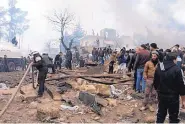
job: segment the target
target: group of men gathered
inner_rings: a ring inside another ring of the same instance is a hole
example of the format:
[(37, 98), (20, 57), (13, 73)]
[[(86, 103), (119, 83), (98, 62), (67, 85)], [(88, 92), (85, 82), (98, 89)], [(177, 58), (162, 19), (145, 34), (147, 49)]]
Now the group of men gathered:
[(93, 48), (92, 53), (92, 61), (95, 62), (101, 62), (99, 63), (103, 65), (104, 64), (104, 60), (110, 59), (109, 58), (112, 52), (112, 50), (110, 46), (109, 47), (101, 48)]
[[(102, 65), (104, 64), (104, 60), (109, 60), (109, 74), (116, 73), (125, 72), (134, 72), (134, 82), (133, 89), (139, 94), (144, 94), (144, 98), (143, 105), (140, 109), (142, 111), (149, 109), (150, 111), (154, 111), (152, 105), (158, 102), (158, 106), (156, 123), (164, 123), (167, 113), (169, 113), (169, 119), (170, 123), (177, 123), (180, 121), (178, 117), (180, 105), (180, 95), (182, 100), (182, 107), (184, 107), (185, 103), (184, 99), (185, 93), (184, 74), (185, 70), (185, 49), (180, 49), (180, 47), (177, 43), (173, 48), (164, 50), (163, 49), (159, 49), (156, 43), (149, 44), (143, 44), (135, 49), (126, 50), (125, 46), (119, 51), (121, 52), (113, 51), (110, 47), (106, 48), (94, 48), (92, 51), (92, 61), (98, 62)], [(32, 52), (32, 62), (33, 62), (32, 66), (36, 67), (39, 72), (38, 79), (39, 86), (38, 95), (40, 98), (43, 94), (44, 90), (44, 85), (47, 73), (48, 73), (48, 68), (52, 68), (53, 74), (57, 68), (61, 69), (61, 65), (63, 60), (62, 57), (64, 56), (61, 52), (57, 54), (54, 60), (45, 53), (41, 55), (37, 52)], [(73, 56), (71, 50), (67, 49), (65, 56), (65, 67), (68, 69), (72, 69), (72, 64)], [(79, 57), (78, 51), (76, 55), (80, 65), (84, 62), (83, 58)], [(117, 63), (119, 66), (117, 72), (114, 71), (114, 68)]]
[(143, 103), (143, 107), (140, 108), (141, 111), (148, 109), (151, 111), (154, 111), (153, 104), (158, 103), (157, 119), (156, 120), (157, 123), (164, 123), (167, 113), (169, 113), (169, 119), (170, 123), (179, 123), (178, 115), (179, 113), (180, 95), (182, 100), (182, 107), (184, 107), (185, 84), (184, 80), (185, 68), (185, 49), (180, 47), (177, 43), (173, 48), (164, 50), (158, 48), (156, 43), (149, 44), (143, 44), (135, 49), (127, 50), (125, 48), (121, 49), (119, 53), (117, 51), (113, 51), (110, 58), (109, 69), (109, 73), (114, 73), (114, 67), (116, 62), (119, 66), (118, 70), (122, 70), (126, 72), (134, 72), (134, 83), (133, 88), (138, 94), (142, 93), (145, 97)]

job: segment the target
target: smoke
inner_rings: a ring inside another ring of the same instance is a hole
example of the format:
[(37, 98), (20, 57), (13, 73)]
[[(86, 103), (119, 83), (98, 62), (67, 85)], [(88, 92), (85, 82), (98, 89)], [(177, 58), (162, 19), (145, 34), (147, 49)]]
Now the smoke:
[(183, 41), (185, 38), (185, 25), (183, 24), (185, 19), (182, 19), (184, 15), (183, 14), (184, 9), (183, 7), (185, 3), (180, 0), (107, 0), (110, 6), (110, 8), (114, 13), (115, 19), (116, 17), (117, 28), (122, 31), (125, 35), (129, 35), (132, 36), (136, 34), (139, 34), (145, 36), (148, 42), (155, 42), (159, 44), (161, 48), (162, 47), (166, 48), (178, 43), (178, 44), (185, 45)]

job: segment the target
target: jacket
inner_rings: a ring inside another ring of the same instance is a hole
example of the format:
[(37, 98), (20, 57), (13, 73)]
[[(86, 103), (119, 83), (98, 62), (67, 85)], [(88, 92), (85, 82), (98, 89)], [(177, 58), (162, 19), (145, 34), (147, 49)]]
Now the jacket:
[(72, 52), (71, 51), (67, 51), (66, 55), (66, 59), (67, 61), (71, 61), (72, 59)]
[(150, 78), (154, 78), (154, 74), (155, 74), (156, 67), (153, 63), (152, 61), (149, 61), (145, 64), (144, 71), (143, 75), (145, 79)]
[(46, 64), (47, 65), (53, 64), (52, 61), (54, 59), (51, 58), (47, 55), (42, 55), (42, 57)]
[(55, 63), (58, 62), (62, 63), (62, 58), (58, 53), (55, 57), (55, 62), (54, 60)]
[(131, 69), (133, 66), (135, 61), (136, 55), (133, 53), (129, 53), (129, 60), (127, 65), (128, 69)]
[(137, 66), (137, 69), (144, 69), (145, 63), (150, 60), (150, 52), (147, 50), (142, 50), (137, 54), (134, 66), (134, 70), (135, 70)]
[(99, 52), (99, 56), (102, 57), (104, 57), (104, 50), (100, 50)]
[(185, 66), (185, 54), (183, 55), (182, 64), (184, 64)]
[(111, 63), (112, 61), (115, 62), (116, 62), (116, 55), (112, 54), (110, 58)]
[(118, 60), (119, 64), (126, 63), (125, 53), (124, 55), (124, 53), (120, 53), (119, 57), (118, 55)]
[(42, 57), (43, 56), (37, 55), (34, 56), (34, 61), (33, 66), (35, 67), (40, 71), (47, 71), (47, 69), (48, 69), (46, 64)]
[(155, 72), (154, 79), (154, 88), (157, 90), (158, 94), (158, 95), (167, 97), (176, 96), (176, 97), (180, 95), (185, 95), (185, 85), (184, 85), (182, 73), (180, 68), (172, 61), (165, 61), (163, 62), (165, 71), (162, 71), (159, 65), (158, 66)]

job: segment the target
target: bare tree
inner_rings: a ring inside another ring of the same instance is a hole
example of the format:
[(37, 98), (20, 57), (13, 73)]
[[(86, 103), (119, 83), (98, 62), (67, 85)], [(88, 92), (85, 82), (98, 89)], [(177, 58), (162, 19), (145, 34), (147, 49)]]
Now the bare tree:
[[(54, 11), (54, 12), (53, 16), (50, 16), (46, 18), (53, 24), (56, 31), (60, 32), (61, 37), (60, 40), (60, 52), (61, 50), (61, 44), (63, 45), (66, 50), (67, 48), (67, 47), (65, 43), (64, 42), (64, 31), (72, 25), (74, 21), (74, 14), (71, 13), (70, 14), (66, 8), (64, 11), (59, 11), (61, 12)], [(73, 39), (72, 39), (69, 44), (69, 48), (71, 48), (70, 44), (71, 46), (73, 42)]]

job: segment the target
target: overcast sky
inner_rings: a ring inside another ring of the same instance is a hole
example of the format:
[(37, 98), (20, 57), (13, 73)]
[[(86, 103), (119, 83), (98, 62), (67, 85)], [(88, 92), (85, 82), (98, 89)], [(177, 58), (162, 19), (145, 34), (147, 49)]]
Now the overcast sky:
[[(28, 48), (28, 44), (33, 50), (40, 50), (44, 47), (44, 43), (51, 39), (56, 39), (59, 37), (57, 32), (54, 31), (51, 24), (46, 20), (45, 15), (51, 15), (54, 9), (59, 10), (66, 8), (71, 12), (75, 13), (77, 21), (80, 21), (84, 29), (90, 34), (93, 28), (96, 33), (101, 29), (106, 27), (109, 28), (115, 28), (121, 34), (129, 35), (131, 36), (135, 33), (146, 33), (146, 26), (150, 28), (155, 29), (154, 31), (159, 32), (173, 31), (180, 32), (178, 26), (183, 27), (185, 24), (185, 7), (184, 9), (185, 4), (185, 0), (18, 0), (17, 8), (19, 7), (23, 10), (28, 11), (28, 18), (30, 21), (30, 28), (26, 31), (24, 35), (24, 39), (22, 44), (24, 48)], [(0, 0), (0, 6), (6, 6), (8, 0)], [(173, 20), (173, 23), (170, 21)]]

